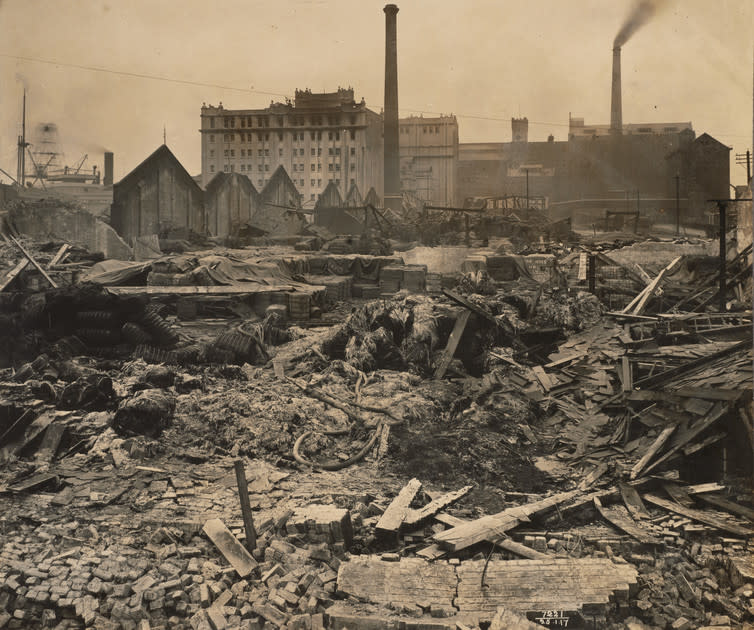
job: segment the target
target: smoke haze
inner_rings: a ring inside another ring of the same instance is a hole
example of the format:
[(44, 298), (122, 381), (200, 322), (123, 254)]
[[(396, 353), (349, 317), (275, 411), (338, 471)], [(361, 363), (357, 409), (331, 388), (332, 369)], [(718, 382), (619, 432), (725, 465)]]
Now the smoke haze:
[(649, 22), (662, 7), (666, 4), (666, 0), (637, 0), (614, 40), (614, 47), (621, 47), (644, 25)]

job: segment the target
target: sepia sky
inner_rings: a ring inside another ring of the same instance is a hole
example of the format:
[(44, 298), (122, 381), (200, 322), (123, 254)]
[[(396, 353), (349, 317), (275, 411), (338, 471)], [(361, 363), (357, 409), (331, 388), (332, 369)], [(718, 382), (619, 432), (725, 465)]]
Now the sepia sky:
[[(23, 85), (28, 88), (27, 131), (40, 122), (56, 122), (69, 165), (88, 152), (88, 166), (102, 163), (102, 150), (114, 150), (116, 182), (162, 143), (164, 125), (169, 146), (192, 175), (200, 171), (199, 113), (202, 102), (233, 108), (262, 108), (302, 87), (324, 92), (351, 85), (375, 112), (382, 108), (384, 79), (384, 0), (225, 0), (221, 3), (195, 0), (0, 0), (0, 167), (15, 176)], [(458, 115), (460, 142), (510, 142), (510, 116), (528, 116), (530, 141), (567, 138), (569, 112), (590, 124), (609, 123), (612, 41), (634, 4), (634, 0), (411, 0), (398, 3), (398, 63), (400, 115), (450, 113)], [(707, 132), (740, 153), (752, 145), (752, 79), (754, 4), (751, 0), (666, 0), (655, 3), (659, 10), (622, 48), (623, 123), (691, 121), (697, 134)], [(731, 183), (744, 183), (745, 169), (732, 165)]]

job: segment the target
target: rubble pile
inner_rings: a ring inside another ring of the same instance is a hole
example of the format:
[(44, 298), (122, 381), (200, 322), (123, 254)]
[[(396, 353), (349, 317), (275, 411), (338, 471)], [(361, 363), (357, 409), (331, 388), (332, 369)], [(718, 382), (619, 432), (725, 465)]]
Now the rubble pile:
[[(65, 284), (30, 292), (12, 279), (0, 296), (0, 314), (9, 351), (0, 367), (0, 532), (0, 627), (340, 630), (344, 628), (470, 630), (553, 626), (615, 629), (745, 627), (754, 622), (754, 498), (751, 487), (752, 414), (751, 312), (742, 309), (748, 254), (730, 255), (724, 312), (705, 270), (709, 261), (697, 255), (672, 256), (673, 242), (662, 244), (661, 255), (633, 267), (632, 251), (578, 250), (561, 245), (527, 260), (496, 254), (468, 258), (456, 288), (424, 292), (432, 277), (427, 268), (391, 258), (294, 255), (279, 264), (244, 257), (185, 254), (96, 271), (139, 279), (140, 285)], [(244, 292), (279, 273), (292, 284), (283, 289)], [(41, 248), (30, 245), (32, 255), (49, 264)]]

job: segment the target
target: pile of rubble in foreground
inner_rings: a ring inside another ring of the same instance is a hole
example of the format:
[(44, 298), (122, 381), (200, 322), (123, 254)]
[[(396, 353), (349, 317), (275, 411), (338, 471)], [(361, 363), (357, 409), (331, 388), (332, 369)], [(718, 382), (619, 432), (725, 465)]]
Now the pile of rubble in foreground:
[(14, 342), (11, 366), (0, 371), (0, 533), (0, 628), (229, 629), (319, 630), (459, 630), (556, 627), (615, 629), (749, 627), (754, 620), (754, 510), (751, 491), (752, 409), (751, 311), (709, 313), (710, 286), (662, 285), (662, 270), (619, 309), (608, 312), (593, 294), (551, 286), (509, 285), (503, 290), (479, 276), (439, 295), (409, 294), (339, 306), (337, 323), (330, 326), (288, 327), (275, 309), (262, 318), (180, 320), (151, 300), (80, 286), (3, 298), (4, 336)]

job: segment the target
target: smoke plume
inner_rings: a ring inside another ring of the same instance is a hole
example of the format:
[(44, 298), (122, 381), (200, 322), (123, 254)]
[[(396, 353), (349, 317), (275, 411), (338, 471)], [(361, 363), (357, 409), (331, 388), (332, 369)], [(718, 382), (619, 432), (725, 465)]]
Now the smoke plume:
[(622, 47), (633, 35), (637, 31), (644, 25), (650, 21), (665, 4), (665, 0), (636, 0), (631, 11), (624, 22), (615, 38), (613, 47)]

